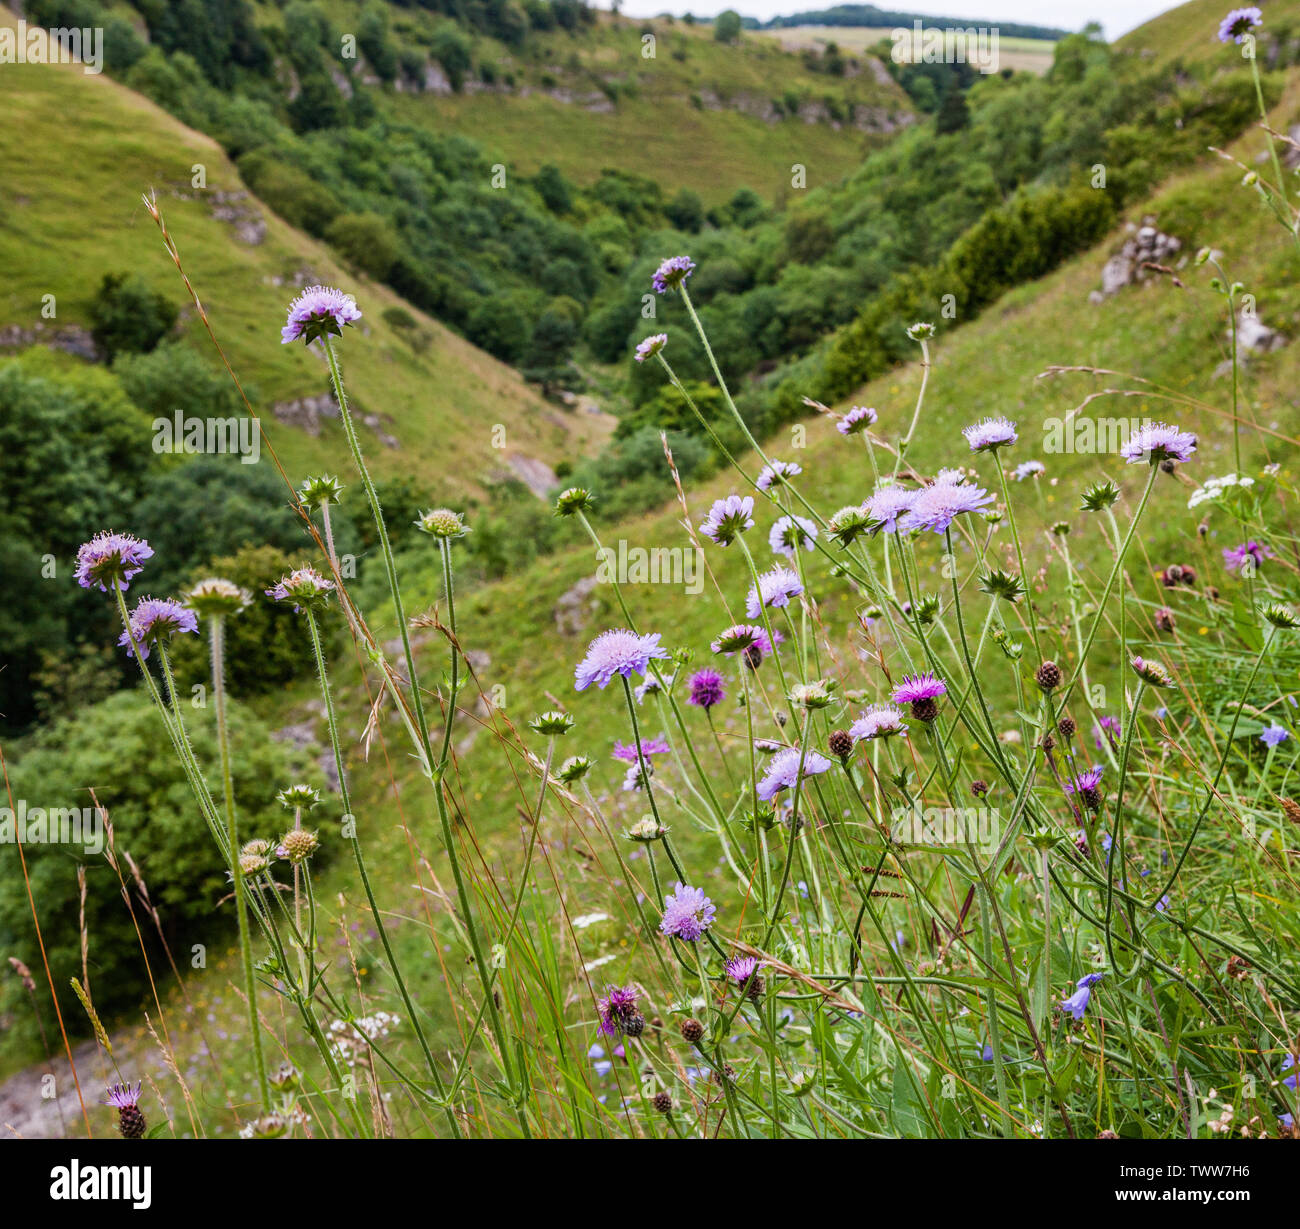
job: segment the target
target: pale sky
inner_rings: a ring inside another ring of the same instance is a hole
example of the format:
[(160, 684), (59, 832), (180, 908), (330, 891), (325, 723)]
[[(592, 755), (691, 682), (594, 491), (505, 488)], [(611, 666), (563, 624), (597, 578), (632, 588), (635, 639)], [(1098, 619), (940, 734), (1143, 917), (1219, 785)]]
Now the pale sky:
[[(1054, 26), (1069, 30), (1080, 30), (1088, 21), (1099, 21), (1108, 39), (1114, 39), (1175, 5), (1175, 0), (1000, 0), (892, 0), (866, 0), (885, 10), (971, 19), (972, 24), (996, 25), (999, 20)], [(833, 7), (836, 0), (729, 0), (624, 0), (620, 7), (626, 16), (646, 17), (668, 12), (680, 16), (688, 12), (707, 18), (729, 8), (758, 20)], [(593, 0), (598, 7), (610, 8), (610, 0)]]

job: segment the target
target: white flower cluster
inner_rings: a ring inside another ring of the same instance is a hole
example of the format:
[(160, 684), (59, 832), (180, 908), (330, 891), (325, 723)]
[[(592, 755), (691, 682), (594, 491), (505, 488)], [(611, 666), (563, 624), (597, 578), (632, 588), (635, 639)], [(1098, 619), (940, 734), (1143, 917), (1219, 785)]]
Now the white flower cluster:
[(1204, 485), (1196, 490), (1188, 500), (1188, 509), (1194, 509), (1203, 503), (1220, 500), (1226, 489), (1235, 486), (1246, 488), (1254, 485), (1255, 480), (1248, 476), (1239, 477), (1234, 472), (1219, 478), (1209, 478)]
[(329, 1045), (336, 1058), (352, 1067), (363, 1051), (365, 1041), (389, 1036), (390, 1030), (401, 1023), (399, 1016), (380, 1010), (373, 1015), (359, 1018), (352, 1022), (336, 1019), (329, 1024)]

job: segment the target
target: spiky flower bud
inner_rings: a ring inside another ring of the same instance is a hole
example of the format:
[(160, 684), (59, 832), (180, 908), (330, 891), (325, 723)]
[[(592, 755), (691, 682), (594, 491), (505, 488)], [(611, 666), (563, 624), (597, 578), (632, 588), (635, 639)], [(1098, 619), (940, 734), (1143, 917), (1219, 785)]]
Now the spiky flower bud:
[(569, 785), (575, 784), (585, 776), (594, 765), (593, 761), (585, 755), (574, 755), (565, 760), (557, 771), (556, 775), (564, 784)]
[(928, 340), (934, 337), (936, 332), (934, 323), (917, 322), (907, 328), (907, 336), (914, 341)]
[(993, 568), (979, 577), (979, 589), (986, 594), (1013, 604), (1020, 600), (1026, 593), (1026, 589), (1020, 577), (997, 568)]
[(276, 795), (277, 801), (288, 810), (310, 810), (321, 803), (319, 792), (316, 788), (300, 783), (282, 790)]
[(465, 525), (461, 514), (446, 508), (425, 511), (414, 524), (420, 531), (444, 541), (459, 539), (472, 531)]
[(653, 815), (645, 815), (626, 832), (627, 839), (638, 842), (646, 843), (662, 839), (668, 830), (655, 819)]
[(195, 583), (186, 597), (185, 603), (201, 617), (216, 618), (235, 615), (251, 604), (252, 596), (249, 591), (227, 580), (218, 578), (208, 578)]
[(870, 529), (872, 521), (860, 505), (850, 505), (842, 508), (831, 516), (827, 523), (830, 537), (846, 548), (855, 540)]
[(595, 501), (594, 495), (588, 490), (578, 487), (573, 487), (565, 490), (557, 498), (554, 511), (555, 515), (567, 517), (582, 513), (586, 514), (592, 511)]
[(1116, 484), (1107, 479), (1093, 484), (1086, 488), (1083, 493), (1081, 506), (1084, 511), (1100, 512), (1114, 505), (1120, 494), (1120, 490)]
[(532, 718), (528, 723), (529, 728), (540, 734), (550, 736), (561, 736), (566, 734), (573, 728), (575, 719), (570, 713), (553, 710), (549, 710)]
[(673, 1101), (671, 1095), (666, 1091), (660, 1091), (653, 1096), (652, 1103), (654, 1109), (661, 1114), (667, 1115), (671, 1113), (673, 1109)]
[(853, 750), (853, 738), (846, 730), (838, 729), (831, 732), (828, 739), (828, 750), (842, 761), (847, 761)]
[(628, 1037), (635, 1038), (640, 1036), (644, 1031), (646, 1022), (643, 1015), (637, 1013), (624, 1018), (622, 1025), (624, 1034)]
[(1300, 626), (1300, 619), (1292, 609), (1284, 604), (1275, 602), (1262, 607), (1262, 613), (1266, 621), (1272, 626), (1281, 630), (1293, 630)]
[(266, 870), (271, 865), (265, 856), (259, 854), (243, 853), (238, 860), (240, 871), (245, 876), (253, 876)]
[(1163, 665), (1159, 662), (1136, 656), (1130, 660), (1130, 666), (1141, 679), (1150, 686), (1164, 688), (1174, 686), (1173, 681)]
[(1064, 738), (1069, 739), (1073, 738), (1077, 730), (1076, 722), (1069, 715), (1064, 715), (1059, 720), (1057, 724), (1058, 731)]
[(296, 828), (288, 831), (281, 837), (277, 851), (278, 855), (294, 864), (300, 864), (313, 855), (319, 847), (319, 838), (314, 831)]
[(308, 507), (317, 508), (340, 503), (344, 486), (337, 477), (326, 474), (311, 476), (304, 480), (298, 491), (300, 501)]

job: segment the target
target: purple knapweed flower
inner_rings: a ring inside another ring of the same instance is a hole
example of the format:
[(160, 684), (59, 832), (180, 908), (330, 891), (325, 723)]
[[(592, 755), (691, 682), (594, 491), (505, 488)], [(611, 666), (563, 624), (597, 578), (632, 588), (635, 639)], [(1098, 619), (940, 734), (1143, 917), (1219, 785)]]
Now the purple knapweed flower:
[(1218, 31), (1218, 40), (1222, 43), (1242, 43), (1252, 29), (1262, 26), (1262, 11), (1257, 7), (1252, 6), (1231, 10), (1221, 21)]
[(903, 713), (893, 704), (880, 703), (872, 705), (849, 727), (849, 733), (854, 741), (870, 740), (898, 735), (906, 736), (908, 727), (903, 720)]
[(628, 1021), (639, 1014), (637, 1010), (637, 992), (633, 986), (619, 987), (610, 985), (606, 987), (606, 994), (597, 1001), (600, 1032), (609, 1037), (621, 1036)]
[(914, 704), (919, 701), (937, 699), (947, 693), (946, 683), (931, 672), (927, 672), (913, 676), (905, 676), (893, 693), (893, 699), (896, 704)]
[(742, 533), (753, 527), (754, 523), (752, 516), (754, 504), (753, 497), (733, 494), (715, 501), (705, 519), (699, 527), (700, 532), (719, 546), (728, 546)]
[(666, 895), (664, 912), (658, 928), (664, 935), (681, 939), (688, 942), (695, 942), (711, 927), (717, 909), (701, 888), (687, 886), (679, 882), (675, 886), (675, 891)]
[(1103, 769), (1099, 767), (1093, 767), (1078, 774), (1065, 782), (1066, 793), (1081, 794), (1089, 790), (1094, 790), (1099, 787), (1103, 773)]
[(1155, 465), (1165, 462), (1186, 463), (1197, 448), (1197, 436), (1165, 423), (1156, 422), (1142, 425), (1120, 448), (1120, 454), (1131, 464), (1146, 462)]
[(769, 545), (774, 553), (793, 559), (799, 546), (809, 551), (814, 550), (814, 542), (818, 535), (817, 526), (811, 521), (800, 516), (787, 515), (780, 518), (773, 526), (769, 534)]
[(129, 1083), (115, 1083), (107, 1088), (106, 1095), (101, 1104), (109, 1105), (119, 1109), (128, 1108), (133, 1108), (137, 1105), (141, 1095), (142, 1085), (138, 1080), (134, 1086)]
[[(800, 778), (821, 774), (833, 768), (832, 761), (811, 749), (804, 751), (796, 747), (788, 747), (776, 753), (768, 764), (766, 771), (757, 788), (757, 796), (764, 801), (771, 801), (782, 789), (793, 788)], [(802, 774), (799, 768), (802, 760)]]
[(782, 485), (788, 478), (799, 475), (802, 471), (801, 466), (796, 463), (789, 463), (778, 460), (774, 460), (764, 466), (755, 480), (755, 485), (760, 491), (769, 492), (774, 485)]
[(1099, 972), (1086, 975), (1076, 983), (1076, 991), (1061, 1002), (1061, 1009), (1071, 1014), (1076, 1021), (1081, 1020), (1090, 1001), (1092, 988), (1105, 975)]
[(1004, 417), (988, 418), (964, 428), (962, 432), (972, 452), (992, 451), (1013, 443), (1017, 440), (1016, 424)]
[(725, 962), (724, 968), (727, 975), (737, 988), (743, 988), (755, 978), (764, 965), (763, 961), (755, 957), (742, 955), (734, 957)]
[[(665, 738), (663, 736), (641, 740), (641, 750), (645, 757), (669, 753), (670, 747)], [(634, 764), (639, 762), (636, 745), (616, 741), (612, 754), (613, 758), (625, 762)]]
[(1249, 540), (1234, 548), (1224, 548), (1222, 552), (1225, 568), (1230, 571), (1241, 571), (1248, 575), (1258, 571), (1264, 561), (1275, 557), (1275, 551), (1266, 543), (1262, 543), (1255, 540)]
[(665, 347), (668, 339), (666, 332), (645, 337), (636, 347), (634, 358), (636, 362), (641, 363), (659, 354)]
[(138, 1107), (142, 1086), (138, 1080), (134, 1086), (129, 1083), (116, 1083), (108, 1087), (102, 1104), (113, 1106), (118, 1110), (118, 1129), (123, 1138), (144, 1138), (148, 1124)]
[(633, 674), (644, 675), (651, 659), (665, 659), (669, 653), (659, 645), (660, 633), (641, 635), (626, 629), (613, 629), (602, 633), (592, 641), (583, 660), (575, 667), (575, 690), (584, 690), (594, 683), (603, 690), (617, 674), (625, 679)]
[(863, 508), (872, 523), (875, 531), (896, 532), (898, 528), (898, 521), (910, 508), (918, 493), (915, 489), (907, 489), (897, 485), (887, 485), (880, 488), (865, 501)]
[(663, 294), (671, 290), (680, 288), (695, 269), (695, 264), (688, 256), (679, 256), (666, 259), (661, 263), (651, 279), (656, 293)]
[(127, 535), (109, 531), (99, 533), (79, 548), (74, 575), (79, 585), (84, 588), (98, 587), (102, 593), (112, 589), (126, 591), (129, 587), (129, 581), (143, 570), (143, 562), (155, 554), (146, 541)]
[(874, 408), (861, 406), (853, 406), (847, 413), (836, 422), (836, 428), (839, 433), (845, 436), (861, 433), (878, 421), (878, 413)]
[(282, 330), (282, 345), (301, 339), (308, 344), (321, 337), (342, 336), (342, 328), (362, 318), (353, 296), (335, 288), (316, 285), (304, 290), (289, 306), (286, 323)]
[(899, 520), (898, 527), (901, 531), (928, 530), (937, 533), (944, 533), (959, 515), (974, 512), (993, 502), (993, 495), (972, 483), (937, 481), (917, 492), (909, 507)]
[(707, 711), (721, 702), (725, 697), (725, 685), (721, 674), (711, 669), (705, 668), (696, 672), (689, 680), (690, 692), (688, 699), (691, 704), (703, 708)]
[(1267, 746), (1272, 748), (1278, 745), (1289, 737), (1289, 732), (1283, 727), (1274, 722), (1259, 735), (1261, 741)]
[(135, 648), (138, 647), (141, 660), (148, 659), (151, 646), (178, 633), (198, 633), (197, 614), (176, 600), (145, 597), (140, 600), (130, 615), (129, 630), (124, 630), (117, 643), (127, 649), (128, 656), (135, 656)]
[(643, 768), (640, 762), (630, 764), (625, 774), (621, 788), (623, 792), (634, 792), (646, 787), (646, 779), (654, 774), (653, 762), (647, 758)]
[(758, 585), (750, 587), (746, 602), (747, 616), (752, 619), (758, 618), (763, 607), (776, 608), (788, 606), (789, 600), (803, 592), (803, 586), (796, 572), (789, 568), (779, 565), (758, 577)]

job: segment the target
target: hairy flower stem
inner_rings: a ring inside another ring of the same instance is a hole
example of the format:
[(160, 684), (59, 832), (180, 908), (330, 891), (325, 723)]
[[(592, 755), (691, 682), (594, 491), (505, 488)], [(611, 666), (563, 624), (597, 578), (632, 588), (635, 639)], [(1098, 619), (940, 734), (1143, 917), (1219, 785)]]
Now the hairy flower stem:
[[(445, 758), (435, 765), (426, 713), (393, 555), (380, 502), (365, 462), (342, 382), (341, 370), (330, 338), (324, 335), (321, 340), (325, 350), (331, 378), (349, 446), (372, 512), (406, 662), (410, 696), (420, 743), (420, 751), (433, 778), (434, 792), (444, 843), (452, 869), (460, 907), (497, 1042), (502, 1065), (511, 1086), (515, 1083), (510, 1048), (495, 1003), (491, 983), (443, 793), (442, 774), (445, 768)], [(456, 698), (454, 690), (449, 699), (444, 749), (448, 745)], [(431, 1069), (437, 1073), (432, 1056), (416, 1023)], [(456, 667), (456, 651), (453, 647), (453, 673)], [(454, 1122), (454, 1114), (448, 1109), (449, 1118)], [(443, 562), (450, 569), (449, 556)], [(452, 631), (455, 636), (454, 613)]]
[(995, 456), (994, 460), (999, 476), (1007, 511), (1008, 522), (1020, 570), (1021, 580), (1025, 587), (1026, 605), (1029, 617), (1030, 630), (1037, 658), (1041, 660), (1043, 656), (1039, 638), (1038, 621), (1035, 611), (1030, 583), (1024, 559), (1020, 535), (1018, 529), (1005, 469)]
[[(308, 609), (306, 615), (325, 711), (331, 747), (338, 774), (341, 799), (346, 822), (351, 821), (353, 829), (349, 840), (374, 923), (395, 981), (428, 1066), (439, 1097), (446, 1098), (446, 1088), (433, 1056), (391, 945), (378, 903), (373, 892), (356, 827), (357, 820), (352, 808), (351, 797), (322, 643), (315, 615)], [(446, 1104), (445, 1111), (449, 1125), (457, 1138), (462, 1134), (452, 1106)]]
[(263, 1105), (269, 1111), (270, 1093), (256, 1000), (256, 983), (253, 966), (248, 918), (247, 886), (239, 861), (240, 848), (229, 742), (224, 675), (225, 617), (218, 614), (211, 617), (209, 623), (213, 693), (222, 777), (227, 836), (236, 907), (241, 966), (243, 973), (255, 1070)]
[[(1123, 798), (1128, 763), (1138, 721), (1141, 699), (1145, 689), (1145, 682), (1139, 678), (1129, 714), (1120, 757), (1118, 782), (1115, 801), (1111, 850), (1106, 862), (1107, 880), (1106, 907), (1104, 923), (1106, 952), (1112, 968), (1118, 971), (1120, 967), (1114, 953), (1112, 923), (1116, 866), (1120, 866), (1121, 885), (1127, 888), (1127, 879), (1124, 875), (1124, 849)], [(1130, 910), (1130, 927), (1133, 933), (1133, 942), (1136, 950), (1140, 937)]]
[(895, 477), (902, 465), (906, 449), (910, 445), (920, 417), (924, 401), (931, 366), (928, 345), (925, 338), (916, 338), (921, 351), (921, 380), (913, 416), (906, 435), (900, 438), (897, 450), (894, 472)]

